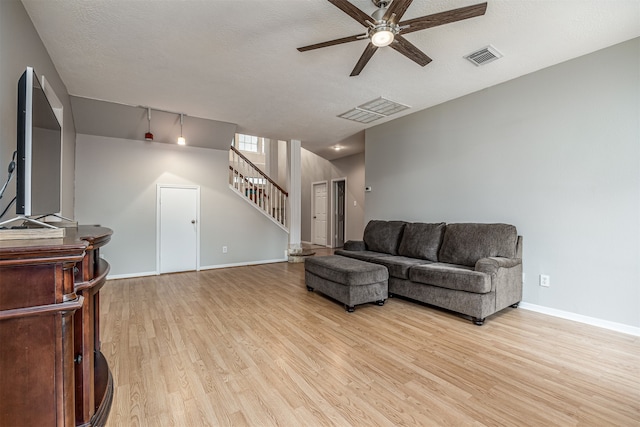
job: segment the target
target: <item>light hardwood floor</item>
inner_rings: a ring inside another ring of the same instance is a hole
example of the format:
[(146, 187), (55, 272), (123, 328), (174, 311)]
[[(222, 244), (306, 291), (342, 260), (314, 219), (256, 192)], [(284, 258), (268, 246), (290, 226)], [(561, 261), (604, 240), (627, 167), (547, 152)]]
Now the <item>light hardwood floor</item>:
[(492, 317), (481, 328), (450, 313), (394, 297), (383, 306), (363, 305), (350, 315), (336, 302), (305, 288), (303, 264), (272, 264), (108, 281), (101, 293), (102, 350), (109, 362), (115, 381), (115, 398), (107, 426), (196, 426), (205, 425), (296, 426), (491, 425), (572, 426), (640, 426), (640, 338), (547, 316), (522, 309), (508, 309)]

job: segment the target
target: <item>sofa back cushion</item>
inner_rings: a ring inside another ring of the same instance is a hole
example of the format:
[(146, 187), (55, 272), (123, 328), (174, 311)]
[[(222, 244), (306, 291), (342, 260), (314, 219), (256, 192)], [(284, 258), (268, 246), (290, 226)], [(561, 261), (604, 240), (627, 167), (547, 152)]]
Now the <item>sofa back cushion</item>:
[(516, 254), (517, 231), (515, 226), (506, 224), (491, 224), (460, 223), (456, 224), (447, 224), (442, 245), (439, 254), (439, 262), (472, 266), (480, 259), (488, 257), (499, 257), (514, 258)]
[(363, 240), (366, 244), (367, 250), (372, 251), (386, 253), (394, 255), (398, 254), (397, 250), (401, 239), (406, 222), (402, 221), (390, 221), (372, 220), (366, 225), (364, 232)]
[(428, 260), (438, 262), (438, 253), (444, 233), (445, 227), (445, 223), (440, 223), (410, 223), (406, 224), (398, 250), (398, 254), (403, 256)]

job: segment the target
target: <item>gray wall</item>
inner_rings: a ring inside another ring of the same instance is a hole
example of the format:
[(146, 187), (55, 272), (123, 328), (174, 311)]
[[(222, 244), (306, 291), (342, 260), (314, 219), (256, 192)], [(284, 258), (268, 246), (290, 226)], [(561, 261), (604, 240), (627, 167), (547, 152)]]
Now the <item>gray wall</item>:
[[(18, 79), (28, 66), (34, 67), (40, 78), (44, 75), (63, 105), (64, 119), (62, 178), (62, 214), (69, 217), (73, 216), (75, 141), (75, 130), (68, 93), (57, 72), (43, 44), (21, 2), (17, 0), (0, 0), (0, 175), (0, 188), (7, 177), (7, 168), (16, 147), (17, 93)], [(15, 176), (0, 202), (0, 213), (15, 195)], [(15, 216), (15, 208), (11, 207), (4, 219), (9, 219)]]
[[(202, 268), (278, 260), (283, 260), (288, 243), (288, 235), (255, 209), (251, 207), (228, 187), (228, 151), (104, 137), (78, 134), (77, 140), (76, 205), (76, 217), (80, 223), (99, 224), (112, 228), (114, 232), (111, 242), (100, 251), (112, 266), (111, 276), (150, 274), (156, 272), (156, 184), (187, 184), (201, 186), (201, 241), (200, 258)], [(222, 246), (228, 246), (228, 254), (222, 254)]]
[(176, 144), (177, 140), (181, 133), (186, 139), (186, 144), (192, 147), (210, 148), (222, 150), (227, 150), (231, 144), (236, 130), (236, 124), (195, 117), (185, 114), (183, 118), (183, 127), (180, 126), (180, 114), (151, 109), (151, 121), (146, 108), (74, 96), (70, 96), (70, 101), (73, 109), (77, 133), (125, 139), (142, 140), (146, 132), (150, 129), (153, 136), (153, 141), (171, 144)]
[[(636, 327), (640, 326), (640, 68), (640, 38), (558, 65), (370, 129), (366, 133), (366, 184), (374, 188), (366, 197), (366, 218), (459, 222), (503, 222), (515, 224), (524, 238), (525, 302), (577, 314)], [(538, 287), (538, 274), (550, 274), (551, 287)]]
[[(301, 156), (302, 183), (301, 196), (301, 240), (305, 242), (311, 242), (312, 192), (312, 182), (327, 181), (331, 198), (331, 179), (347, 178), (346, 199), (346, 218), (347, 226), (345, 240), (361, 240), (364, 228), (364, 179), (365, 173), (363, 153), (348, 156), (332, 161), (326, 160), (307, 150), (302, 149)], [(332, 218), (329, 214), (327, 230), (327, 245), (331, 243), (330, 234)], [(328, 210), (331, 205), (329, 201)]]

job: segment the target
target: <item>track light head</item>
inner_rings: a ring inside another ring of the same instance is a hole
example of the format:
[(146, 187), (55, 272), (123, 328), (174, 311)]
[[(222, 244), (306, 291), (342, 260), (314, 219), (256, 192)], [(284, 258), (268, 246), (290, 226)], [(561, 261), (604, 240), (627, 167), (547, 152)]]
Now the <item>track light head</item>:
[(154, 137), (150, 130), (151, 112), (151, 108), (149, 107), (147, 108), (148, 118), (148, 130), (145, 134), (145, 140), (148, 141), (153, 141)]
[(180, 113), (180, 136), (177, 141), (177, 144), (180, 145), (186, 145), (186, 141), (184, 137), (183, 136), (183, 122), (184, 114), (182, 113)]

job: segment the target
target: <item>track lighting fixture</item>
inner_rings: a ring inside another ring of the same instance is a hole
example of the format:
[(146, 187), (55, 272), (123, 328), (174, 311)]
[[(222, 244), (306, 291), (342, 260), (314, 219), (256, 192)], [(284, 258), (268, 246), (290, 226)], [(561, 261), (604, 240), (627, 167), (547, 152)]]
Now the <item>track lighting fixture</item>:
[[(376, 22), (374, 23), (367, 22), (370, 26), (367, 33), (370, 38), (373, 45), (377, 47), (384, 47), (389, 45), (394, 41), (395, 35), (400, 32), (400, 26), (393, 21), (389, 21), (384, 18), (387, 11), (387, 2), (378, 2), (379, 8), (372, 16)], [(392, 18), (396, 18), (394, 14)]]
[(151, 108), (148, 107), (147, 109), (148, 115), (148, 130), (145, 134), (145, 140), (148, 141), (153, 141), (154, 136), (153, 135), (150, 130), (151, 111)]
[[(186, 145), (186, 140), (183, 135), (184, 116), (187, 114), (177, 112), (153, 108), (146, 106), (139, 105), (138, 108), (144, 108), (147, 112), (148, 127), (147, 131), (144, 136), (146, 141), (154, 141), (154, 136), (151, 130), (151, 110), (164, 113), (173, 114), (179, 115), (180, 121), (180, 135), (177, 140), (177, 145)], [(162, 140), (165, 138), (161, 134), (160, 139)]]
[(183, 118), (184, 114), (182, 113), (180, 113), (180, 136), (177, 141), (178, 145), (186, 145), (186, 141), (184, 137), (183, 136)]

